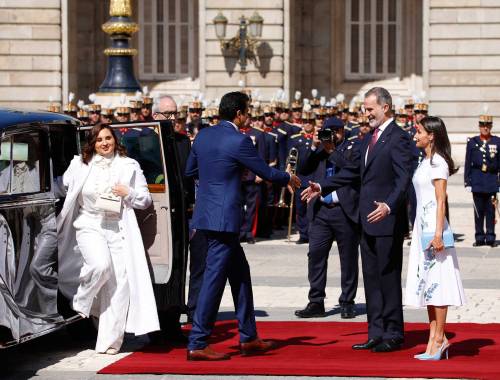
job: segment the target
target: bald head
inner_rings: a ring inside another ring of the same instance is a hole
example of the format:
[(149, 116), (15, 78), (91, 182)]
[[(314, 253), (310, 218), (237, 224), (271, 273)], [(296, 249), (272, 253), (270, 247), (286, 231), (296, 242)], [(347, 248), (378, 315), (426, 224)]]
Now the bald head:
[(160, 97), (159, 101), (157, 104), (157, 110), (156, 112), (168, 113), (173, 112), (177, 112), (177, 105), (175, 101), (171, 96), (166, 95), (161, 97)]

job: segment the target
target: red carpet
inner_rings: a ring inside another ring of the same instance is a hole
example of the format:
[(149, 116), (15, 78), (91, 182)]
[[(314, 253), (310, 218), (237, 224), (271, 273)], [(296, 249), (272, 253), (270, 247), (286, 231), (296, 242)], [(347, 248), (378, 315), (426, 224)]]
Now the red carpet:
[(136, 352), (101, 370), (99, 374), (161, 374), (280, 375), (317, 376), (366, 376), (389, 377), (422, 377), (500, 379), (500, 324), (473, 324), (469, 323), (449, 324), (447, 333), (452, 345), (450, 349), (450, 360), (443, 360), (439, 362), (423, 362), (413, 359), (413, 355), (423, 351), (427, 340), (427, 324), (407, 323), (404, 349), (393, 353), (373, 353), (365, 351), (352, 351), (351, 345), (365, 340), (367, 328), (366, 323), (324, 322), (258, 322), (258, 328), (260, 337), (276, 340), (278, 348), (262, 356), (242, 357), (237, 352), (238, 338), (236, 324), (233, 320), (218, 323), (211, 343), (216, 350), (232, 354), (231, 360), (220, 362), (187, 362), (185, 348), (149, 347), (140, 352)]

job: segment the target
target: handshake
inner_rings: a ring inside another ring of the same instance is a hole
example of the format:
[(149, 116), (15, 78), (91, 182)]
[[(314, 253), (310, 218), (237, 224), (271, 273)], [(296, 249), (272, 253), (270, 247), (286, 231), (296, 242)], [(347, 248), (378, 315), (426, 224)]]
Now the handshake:
[(291, 194), (292, 193), (301, 186), (301, 181), (299, 177), (295, 174), (291, 173), (290, 169), (289, 171), (288, 169), (287, 172), (290, 176), (290, 179), (287, 186), (287, 187)]

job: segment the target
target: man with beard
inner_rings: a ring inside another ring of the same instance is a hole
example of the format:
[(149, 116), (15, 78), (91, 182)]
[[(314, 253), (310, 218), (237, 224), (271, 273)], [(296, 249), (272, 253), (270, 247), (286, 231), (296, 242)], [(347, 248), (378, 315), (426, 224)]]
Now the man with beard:
[(310, 201), (321, 194), (324, 197), (345, 185), (360, 183), (360, 196), (359, 209), (361, 229), (361, 246), (362, 266), (368, 318), (368, 338), (365, 342), (353, 345), (354, 350), (372, 350), (372, 352), (388, 352), (401, 349), (404, 338), (404, 331), (402, 301), (401, 276), (404, 237), (406, 220), (406, 194), (411, 177), (411, 152), (409, 135), (394, 123), (392, 116), (392, 97), (386, 89), (379, 87), (374, 87), (365, 94), (364, 105), (365, 113), (373, 130), (370, 137), (362, 140), (360, 148), (360, 158), (357, 163), (347, 165), (338, 173), (317, 183), (311, 182), (310, 187), (302, 193), (302, 198)]

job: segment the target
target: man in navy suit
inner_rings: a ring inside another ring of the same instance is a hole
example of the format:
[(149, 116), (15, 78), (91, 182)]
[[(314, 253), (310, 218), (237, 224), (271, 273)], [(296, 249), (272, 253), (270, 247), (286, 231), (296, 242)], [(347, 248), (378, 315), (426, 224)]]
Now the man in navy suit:
[(267, 165), (263, 159), (259, 157), (251, 138), (239, 132), (238, 128), (246, 122), (249, 98), (246, 94), (239, 92), (231, 92), (222, 97), (219, 110), (221, 121), (218, 125), (201, 130), (196, 137), (187, 163), (186, 174), (199, 179), (199, 185), (192, 223), (192, 227), (205, 233), (208, 240), (208, 251), (206, 261), (206, 267), (190, 334), (187, 355), (188, 360), (227, 360), (230, 356), (212, 351), (207, 342), (214, 325), (226, 282), (229, 278), (240, 334), (240, 351), (244, 355), (267, 351), (273, 347), (272, 343), (260, 339), (257, 335), (249, 266), (239, 240), (241, 220), (241, 178), (245, 167), (264, 179), (294, 189), (300, 187), (300, 180), (296, 176), (275, 169)]
[(368, 338), (366, 342), (354, 345), (352, 349), (370, 349), (374, 352), (387, 352), (400, 349), (404, 336), (401, 280), (402, 258), (402, 249), (405, 227), (405, 194), (408, 189), (411, 173), (411, 151), (409, 135), (396, 125), (391, 116), (392, 100), (390, 93), (384, 88), (374, 87), (365, 94), (364, 107), (372, 132), (362, 140), (360, 150), (361, 154), (358, 163), (348, 164), (336, 175), (316, 183), (311, 183), (310, 187), (303, 191), (303, 198), (311, 200), (320, 194), (324, 196), (345, 185), (360, 181), (360, 201), (359, 205), (360, 223), (362, 228), (361, 245), (362, 266), (368, 318)]

